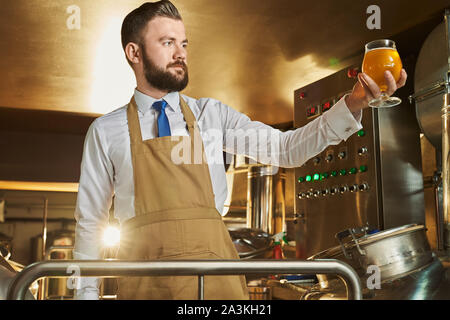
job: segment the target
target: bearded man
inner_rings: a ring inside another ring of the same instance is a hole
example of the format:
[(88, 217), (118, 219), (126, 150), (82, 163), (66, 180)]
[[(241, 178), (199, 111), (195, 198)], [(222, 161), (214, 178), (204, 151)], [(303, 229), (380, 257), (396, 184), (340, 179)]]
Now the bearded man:
[[(221, 217), (227, 195), (226, 175), (222, 155), (223, 150), (234, 155), (240, 153), (264, 163), (268, 158), (270, 163), (282, 167), (297, 167), (332, 144), (338, 144), (362, 128), (361, 123), (362, 109), (368, 107), (368, 101), (380, 95), (379, 87), (366, 75), (360, 74), (352, 92), (341, 99), (327, 112), (304, 127), (286, 132), (282, 132), (260, 122), (252, 120), (221, 102), (211, 98), (196, 99), (179, 93), (188, 85), (187, 40), (183, 20), (174, 5), (167, 0), (144, 4), (127, 15), (123, 22), (121, 34), (123, 47), (127, 60), (135, 74), (137, 86), (129, 104), (96, 119), (89, 128), (85, 142), (75, 217), (77, 221), (74, 259), (101, 259), (101, 235), (108, 223), (110, 206), (114, 197), (114, 214), (121, 224), (121, 240), (118, 258), (126, 260), (166, 260), (235, 259), (239, 257)], [(119, 280), (118, 299), (197, 299), (198, 290), (197, 278), (193, 276), (124, 278)], [(206, 276), (204, 298), (209, 299), (249, 299), (244, 276)], [(98, 299), (98, 279), (85, 277), (75, 295), (79, 299)], [(405, 84), (406, 74), (403, 69), (401, 78), (397, 84), (391, 74), (386, 74), (389, 95)], [(259, 139), (256, 144), (245, 137), (245, 132), (264, 132), (267, 139)], [(177, 157), (180, 144), (191, 148), (183, 148), (183, 162)], [(270, 154), (265, 158), (259, 157), (261, 149)], [(245, 145), (240, 151), (235, 145)]]

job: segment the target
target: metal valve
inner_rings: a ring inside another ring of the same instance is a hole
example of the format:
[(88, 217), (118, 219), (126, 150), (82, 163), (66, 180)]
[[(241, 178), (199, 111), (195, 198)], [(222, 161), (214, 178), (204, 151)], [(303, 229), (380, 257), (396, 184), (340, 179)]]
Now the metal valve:
[(342, 185), (339, 189), (339, 192), (342, 194), (346, 192), (347, 192), (348, 188), (346, 185)]
[(363, 183), (359, 185), (359, 190), (362, 191), (367, 191), (369, 189), (369, 185), (367, 183)]
[(359, 156), (366, 154), (367, 154), (368, 150), (367, 147), (362, 147), (358, 149), (358, 155), (361, 155)]
[(334, 195), (339, 191), (337, 187), (332, 187), (330, 190), (330, 194), (333, 195)]

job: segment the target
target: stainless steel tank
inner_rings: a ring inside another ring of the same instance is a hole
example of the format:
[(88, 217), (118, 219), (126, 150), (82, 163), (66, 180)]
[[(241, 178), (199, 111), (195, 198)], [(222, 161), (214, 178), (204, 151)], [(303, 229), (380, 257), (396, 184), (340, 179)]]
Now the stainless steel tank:
[(429, 35), (425, 41), (421, 49), (417, 60), (415, 72), (414, 84), (415, 94), (411, 97), (415, 100), (417, 120), (422, 131), (427, 138), (438, 150), (442, 150), (442, 140), (441, 111), (443, 103), (443, 96), (447, 91), (449, 83), (449, 77), (448, 73), (449, 69), (448, 60), (448, 41), (446, 38), (446, 27), (445, 22), (441, 22)]
[[(450, 268), (444, 268), (440, 259), (433, 255), (431, 262), (423, 267), (401, 277), (388, 281), (382, 282), (379, 288), (368, 288), (363, 282), (363, 300), (446, 300), (450, 299)], [(334, 279), (328, 282), (326, 289), (319, 284), (310, 289), (302, 298), (306, 300), (339, 300), (346, 299), (347, 294), (345, 286), (341, 280)]]
[(285, 184), (286, 178), (285, 169), (271, 166), (258, 165), (256, 166), (249, 166), (248, 171), (247, 204), (247, 228), (254, 229), (258, 229), (269, 234), (275, 234), (284, 231), (285, 215)]
[(432, 253), (426, 235), (426, 228), (422, 225), (410, 224), (370, 234), (366, 233), (368, 228), (351, 228), (338, 233), (336, 237), (340, 243), (340, 245), (319, 253), (309, 258), (310, 260), (323, 259), (336, 259), (341, 260), (351, 265), (363, 279), (367, 274), (367, 270), (372, 266), (376, 266), (380, 274), (380, 281), (387, 281), (401, 277), (408, 273), (421, 268), (430, 263), (432, 259)]
[(424, 42), (419, 54), (415, 70), (414, 88), (416, 92), (409, 98), (415, 101), (417, 119), (423, 133), (428, 139), (442, 155), (442, 197), (443, 221), (437, 221), (439, 233), (437, 239), (443, 238), (443, 246), (450, 253), (450, 138), (450, 88), (449, 84), (450, 62), (450, 9), (447, 9), (444, 16), (445, 20), (434, 29), (428, 36)]
[[(41, 234), (32, 240), (34, 252), (34, 257), (36, 261), (45, 260), (52, 260), (57, 259), (68, 260), (73, 259), (73, 247), (75, 240), (75, 235), (74, 231), (66, 229), (61, 229), (48, 232), (45, 251), (46, 255), (41, 258), (42, 247), (43, 243)], [(43, 285), (41, 288), (40, 299), (47, 300), (56, 300), (71, 299), (73, 296), (73, 290), (67, 287), (67, 278), (45, 278), (43, 281)], [(54, 250), (58, 247), (67, 247), (63, 249), (61, 248)]]
[[(12, 282), (17, 274), (19, 272), (23, 270), (24, 266), (10, 260), (2, 255), (0, 255), (0, 300), (6, 300), (9, 286)], [(28, 290), (25, 299), (28, 300), (34, 300), (36, 296), (32, 294), (30, 290)], [(34, 282), (32, 285), (34, 293), (37, 293), (37, 282)]]
[[(15, 273), (0, 265), (0, 300), (6, 300), (9, 286), (12, 282), (14, 279), (16, 275)], [(25, 299), (28, 300), (35, 300), (35, 299), (31, 292), (28, 289)]]
[[(336, 235), (342, 245), (324, 251), (313, 256), (308, 259), (336, 259), (341, 260), (349, 264), (359, 273), (363, 287), (363, 299), (417, 300), (450, 299), (450, 286), (449, 269), (444, 268), (442, 263), (431, 250), (426, 237), (426, 228), (422, 225), (406, 225), (371, 234), (358, 234), (366, 230), (362, 228), (355, 228), (347, 230)], [(311, 288), (308, 293), (304, 295), (304, 299), (310, 300), (325, 299), (344, 299), (346, 295), (346, 289), (341, 280), (331, 276), (317, 275), (319, 283)], [(374, 281), (376, 268), (379, 272), (378, 284)], [(351, 241), (345, 241), (346, 236), (351, 236)]]

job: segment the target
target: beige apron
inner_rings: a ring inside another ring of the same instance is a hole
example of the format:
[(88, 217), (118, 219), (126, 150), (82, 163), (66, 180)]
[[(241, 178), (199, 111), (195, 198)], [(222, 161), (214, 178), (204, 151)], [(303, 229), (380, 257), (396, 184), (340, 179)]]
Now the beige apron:
[[(201, 158), (205, 159), (204, 149), (195, 117), (180, 95), (180, 104), (189, 132), (189, 136), (177, 137), (160, 137), (143, 141), (142, 137), (136, 104), (133, 97), (128, 106), (127, 113), (134, 175), (135, 209), (136, 216), (123, 224), (119, 259), (138, 260), (165, 260), (238, 259), (239, 257), (220, 214), (216, 210), (208, 165), (204, 160), (199, 164), (175, 164), (172, 160), (173, 148), (183, 142), (193, 150), (195, 141), (201, 148)], [(157, 277), (136, 277), (122, 278), (118, 280), (119, 286), (118, 299), (198, 299), (198, 281), (196, 276), (159, 276)], [(205, 276), (204, 299), (248, 299), (247, 285), (244, 276)], [(194, 161), (194, 152), (191, 152), (191, 160)]]

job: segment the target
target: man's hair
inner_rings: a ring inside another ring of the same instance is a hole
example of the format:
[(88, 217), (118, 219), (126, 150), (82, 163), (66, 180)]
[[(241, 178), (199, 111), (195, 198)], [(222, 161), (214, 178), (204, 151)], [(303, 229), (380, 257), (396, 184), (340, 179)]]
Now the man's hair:
[(178, 20), (182, 20), (181, 16), (175, 6), (169, 0), (164, 0), (156, 2), (147, 2), (130, 12), (125, 18), (122, 24), (121, 37), (123, 50), (130, 41), (142, 45), (142, 33), (145, 29), (149, 21), (157, 17), (166, 17)]

